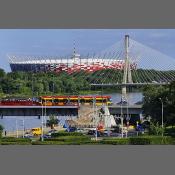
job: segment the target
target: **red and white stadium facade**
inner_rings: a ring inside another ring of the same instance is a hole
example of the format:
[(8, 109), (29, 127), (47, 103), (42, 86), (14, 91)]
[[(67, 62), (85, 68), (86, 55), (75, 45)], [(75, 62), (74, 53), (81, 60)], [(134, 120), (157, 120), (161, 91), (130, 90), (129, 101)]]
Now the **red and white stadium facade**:
[[(49, 58), (41, 59), (25, 59), (26, 58), (20, 59), (19, 58), (15, 56), (11, 56), (9, 60), (10, 60), (10, 66), (12, 71), (53, 71), (58, 73), (64, 71), (70, 74), (76, 72), (82, 71), (82, 70), (86, 72), (91, 73), (99, 70), (110, 69), (122, 70), (124, 68), (125, 62), (124, 60), (107, 59), (106, 57), (105, 59), (99, 58), (81, 58), (79, 54), (75, 54), (69, 59), (47, 59)], [(133, 61), (130, 65), (131, 70), (137, 68), (137, 64)]]

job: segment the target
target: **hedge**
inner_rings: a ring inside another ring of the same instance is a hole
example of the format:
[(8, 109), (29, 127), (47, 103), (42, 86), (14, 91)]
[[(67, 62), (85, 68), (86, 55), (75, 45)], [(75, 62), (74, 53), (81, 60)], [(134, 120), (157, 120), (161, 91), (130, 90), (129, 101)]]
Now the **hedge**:
[(44, 139), (44, 141), (32, 141), (28, 138), (21, 138), (7, 137), (3, 137), (1, 140), (0, 144), (3, 145), (31, 145), (29, 144), (36, 145), (95, 145), (101, 145), (105, 144), (116, 145), (147, 145), (152, 144), (150, 145), (165, 144), (174, 144), (174, 140), (175, 141), (172, 137), (168, 136), (160, 137), (162, 136), (142, 136), (126, 138), (105, 138), (102, 140), (96, 141), (90, 140), (90, 137), (88, 136), (72, 136), (68, 135), (70, 136), (62, 136), (51, 138)]
[(129, 144), (134, 145), (147, 145), (151, 144), (151, 139), (146, 137), (133, 137), (129, 138)]
[(148, 136), (149, 139), (150, 137), (151, 143), (151, 144), (155, 145), (168, 144), (174, 144), (174, 139), (170, 136), (163, 136), (165, 137), (157, 136)]
[(39, 141), (32, 142), (32, 145), (93, 145), (91, 144), (95, 145), (93, 144), (97, 145), (101, 144), (98, 140), (97, 142), (95, 141), (83, 141), (69, 142), (55, 141), (42, 141), (44, 142), (40, 141)]
[(105, 139), (100, 141), (100, 143), (105, 144), (119, 145), (128, 145), (129, 143), (129, 138), (115, 138), (113, 139)]
[(1, 142), (26, 142), (30, 143), (31, 141), (31, 139), (27, 138), (22, 138), (8, 137), (3, 137), (1, 140)]
[(36, 141), (31, 143), (33, 144), (31, 145), (65, 145), (65, 142), (51, 141), (42, 141), (44, 142), (40, 141)]
[(61, 136), (59, 137), (47, 138), (43, 140), (48, 141), (61, 141), (65, 142), (72, 141), (85, 141), (90, 140), (90, 137), (86, 136)]
[(27, 142), (11, 142), (7, 141), (9, 142), (1, 142), (0, 144), (3, 145), (31, 145), (31, 143)]
[(53, 133), (52, 132), (51, 137), (55, 137), (66, 136), (84, 136), (83, 133), (73, 132), (59, 132), (57, 133)]
[(133, 145), (149, 145), (147, 144), (155, 145), (170, 144), (174, 144), (174, 139), (170, 136), (163, 136), (165, 137), (159, 136), (141, 136), (139, 137), (131, 137), (130, 140), (130, 144)]

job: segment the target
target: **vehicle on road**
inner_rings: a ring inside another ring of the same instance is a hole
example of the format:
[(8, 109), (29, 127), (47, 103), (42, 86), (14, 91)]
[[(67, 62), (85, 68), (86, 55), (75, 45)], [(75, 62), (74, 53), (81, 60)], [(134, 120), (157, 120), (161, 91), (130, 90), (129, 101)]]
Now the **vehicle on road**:
[(54, 133), (59, 132), (57, 130), (53, 129), (49, 131), (47, 135), (50, 135), (50, 137), (52, 133)]
[(66, 130), (66, 132), (76, 132), (77, 130), (77, 128), (75, 127), (68, 127)]
[(42, 129), (40, 128), (32, 128), (30, 133), (35, 136), (38, 136), (42, 134)]
[(45, 134), (44, 133), (43, 138), (51, 138), (51, 135), (47, 134)]
[(33, 136), (33, 134), (27, 132), (26, 134), (25, 132), (24, 138), (32, 138)]
[(111, 136), (112, 132), (111, 130), (104, 130), (103, 135), (104, 136)]

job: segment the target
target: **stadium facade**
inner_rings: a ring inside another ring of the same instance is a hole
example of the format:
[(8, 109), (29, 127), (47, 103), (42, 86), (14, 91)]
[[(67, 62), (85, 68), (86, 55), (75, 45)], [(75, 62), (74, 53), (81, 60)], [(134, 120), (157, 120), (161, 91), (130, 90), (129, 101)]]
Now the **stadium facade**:
[[(118, 59), (112, 58), (114, 59), (108, 58), (104, 58), (95, 56), (91, 57), (82, 57), (78, 54), (74, 52), (72, 56), (71, 57), (63, 58), (53, 57), (45, 56), (47, 57), (41, 56), (28, 56), (24, 55), (22, 56), (12, 55), (8, 55), (9, 61), (10, 66), (12, 71), (18, 71), (39, 72), (44, 72), (53, 71), (59, 73), (59, 72), (64, 71), (70, 74), (76, 72), (80, 71), (82, 70), (91, 73), (89, 72), (94, 72), (99, 70), (108, 69), (113, 69), (122, 70), (124, 67), (124, 63), (125, 65), (124, 59)], [(130, 63), (131, 70), (132, 69), (136, 69), (137, 65), (133, 62), (134, 63)]]

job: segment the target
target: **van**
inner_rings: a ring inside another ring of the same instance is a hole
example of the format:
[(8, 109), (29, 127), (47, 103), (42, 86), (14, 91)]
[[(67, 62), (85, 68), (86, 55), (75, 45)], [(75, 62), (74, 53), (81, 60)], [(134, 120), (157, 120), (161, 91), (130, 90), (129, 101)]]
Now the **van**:
[(31, 131), (31, 133), (35, 136), (41, 135), (42, 133), (42, 132), (41, 128), (32, 128)]

